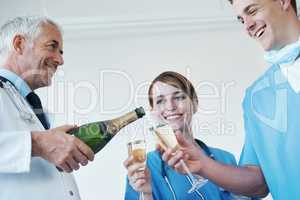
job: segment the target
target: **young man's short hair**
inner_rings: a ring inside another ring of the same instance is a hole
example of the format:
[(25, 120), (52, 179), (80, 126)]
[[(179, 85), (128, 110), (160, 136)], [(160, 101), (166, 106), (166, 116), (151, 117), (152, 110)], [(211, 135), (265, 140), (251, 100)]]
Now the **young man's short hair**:
[[(297, 7), (296, 0), (291, 0), (291, 3), (294, 10), (297, 15)], [(233, 2), (233, 0), (227, 0), (232, 4)]]

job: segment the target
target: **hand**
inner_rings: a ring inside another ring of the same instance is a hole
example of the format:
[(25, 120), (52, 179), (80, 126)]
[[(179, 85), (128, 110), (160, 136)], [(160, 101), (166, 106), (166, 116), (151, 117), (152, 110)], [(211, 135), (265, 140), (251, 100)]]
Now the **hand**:
[(144, 192), (145, 196), (146, 195), (152, 194), (151, 179), (150, 171), (149, 171), (147, 167), (143, 171), (139, 171), (140, 168), (144, 167), (144, 164), (142, 163), (134, 162), (133, 156), (130, 156), (129, 158), (125, 160), (123, 164), (127, 170), (128, 174), (129, 183), (135, 191), (140, 192)]
[(74, 136), (67, 134), (67, 132), (77, 127), (73, 125), (65, 125), (56, 128), (43, 131), (32, 131), (31, 136), (32, 134), (32, 156), (39, 156), (52, 163), (67, 172), (71, 172), (80, 168), (79, 163), (84, 166), (88, 164), (88, 160), (92, 161), (94, 158), (94, 154), (92, 150), (84, 143), (79, 139)]
[(176, 131), (176, 136), (178, 143), (180, 147), (175, 149), (167, 149), (163, 150), (160, 146), (156, 148), (162, 153), (162, 159), (175, 170), (180, 173), (181, 173), (185, 174), (186, 172), (183, 168), (181, 163), (179, 161), (184, 160), (191, 172), (194, 173), (201, 175), (201, 171), (205, 162), (203, 160), (207, 157), (201, 148), (194, 141), (190, 141), (184, 138), (184, 137), (180, 131)]

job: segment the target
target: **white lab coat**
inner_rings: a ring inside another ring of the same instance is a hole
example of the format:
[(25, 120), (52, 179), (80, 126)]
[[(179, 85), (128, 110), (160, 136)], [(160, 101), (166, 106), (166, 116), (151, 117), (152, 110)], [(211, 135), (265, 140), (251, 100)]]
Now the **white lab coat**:
[[(27, 103), (23, 105), (28, 108), (34, 118), (33, 122), (26, 121), (20, 117), (20, 113), (13, 101), (7, 93), (6, 89), (0, 87), (0, 200), (72, 200), (80, 200), (79, 192), (72, 174), (64, 173), (59, 172), (54, 165), (39, 157), (31, 157), (31, 136), (30, 131), (44, 130), (44, 128)], [(23, 98), (19, 94), (17, 98)]]

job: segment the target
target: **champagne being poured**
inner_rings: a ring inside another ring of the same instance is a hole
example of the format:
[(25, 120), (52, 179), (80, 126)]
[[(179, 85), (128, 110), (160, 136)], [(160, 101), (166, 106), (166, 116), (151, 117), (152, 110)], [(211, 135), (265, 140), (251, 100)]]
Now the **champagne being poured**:
[(90, 147), (93, 151), (95, 153), (99, 152), (122, 128), (131, 123), (144, 116), (145, 114), (143, 107), (139, 107), (132, 111), (121, 116), (120, 117), (105, 121), (102, 121), (85, 124), (81, 126), (70, 131), (69, 133), (72, 134), (80, 139)]

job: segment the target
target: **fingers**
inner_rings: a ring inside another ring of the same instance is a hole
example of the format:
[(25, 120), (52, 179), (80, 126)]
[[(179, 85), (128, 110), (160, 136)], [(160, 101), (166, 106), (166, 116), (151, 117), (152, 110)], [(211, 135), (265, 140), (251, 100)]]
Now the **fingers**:
[(74, 157), (70, 157), (66, 159), (65, 159), (63, 163), (59, 165), (58, 166), (66, 172), (70, 173), (71, 172), (74, 170), (78, 170), (80, 167), (79, 163), (80, 164), (83, 166), (87, 165), (88, 163), (87, 159), (84, 160), (86, 161), (79, 161)]
[[(77, 147), (79, 151), (80, 152), (73, 151), (76, 152), (76, 155), (74, 155), (77, 161), (84, 165), (86, 165), (87, 164), (86, 159), (93, 161), (94, 159), (94, 153), (91, 148), (79, 139), (73, 136), (68, 135), (67, 137), (69, 142), (74, 143)], [(63, 132), (66, 133), (71, 130), (77, 127), (77, 125), (64, 125), (53, 129), (52, 133), (53, 132), (55, 133), (59, 132)], [(72, 139), (70, 138), (73, 137)]]
[(79, 163), (83, 166), (87, 165), (89, 161), (87, 157), (81, 152), (78, 150), (79, 151), (74, 151), (73, 156), (74, 156), (74, 160), (78, 163)]
[(67, 165), (73, 170), (78, 170), (80, 167), (77, 161), (75, 161), (73, 157), (69, 157), (66, 161)]
[(182, 169), (181, 160), (182, 160), (187, 156), (181, 150), (177, 150), (167, 149), (162, 155), (162, 160), (165, 162), (175, 170), (178, 172), (182, 173), (185, 171), (183, 170)]
[[(147, 182), (145, 179), (141, 178), (139, 179), (137, 179), (135, 183), (131, 183), (134, 184), (136, 188), (140, 188)], [(138, 190), (140, 189), (136, 189)]]
[(162, 155), (162, 159), (166, 162), (170, 161), (169, 160), (180, 152), (181, 152), (180, 155), (182, 159), (183, 155), (183, 152), (180, 150), (176, 148), (172, 149), (169, 148), (165, 150)]
[(162, 146), (160, 146), (162, 145), (158, 143), (157, 145), (156, 143), (156, 150), (158, 151), (162, 154), (167, 148)]
[(141, 192), (149, 192), (151, 187), (150, 182), (150, 176), (148, 170), (149, 169), (146, 169), (142, 171), (137, 171), (131, 176), (128, 175), (129, 184), (134, 188), (134, 190)]
[(60, 126), (56, 128), (54, 128), (54, 130), (58, 130), (66, 133), (77, 127), (77, 125), (71, 125), (65, 124), (67, 125)]
[[(79, 148), (78, 149), (81, 153), (82, 154), (89, 160), (92, 161), (94, 160), (94, 151), (93, 153), (92, 149), (79, 139), (77, 137), (75, 143), (77, 144), (75, 145)], [(79, 159), (79, 161), (83, 162), (84, 160), (85, 159), (80, 156), (77, 156), (79, 157), (75, 157)]]
[(179, 146), (184, 148), (185, 147), (189, 147), (191, 144), (183, 135), (180, 131), (176, 131), (176, 133), (175, 133)]
[(175, 155), (174, 153), (172, 157), (170, 157), (170, 158), (167, 163), (169, 164), (167, 165), (173, 166), (178, 163), (183, 159), (183, 153), (182, 151), (178, 151)]
[(134, 162), (134, 159), (132, 155), (130, 157), (126, 159), (123, 163), (124, 166), (127, 170), (127, 175), (129, 183), (132, 187), (132, 188), (138, 192), (142, 192), (151, 193), (151, 190), (150, 173), (147, 167), (145, 164), (136, 162)]
[(172, 154), (172, 150), (171, 149), (167, 149), (162, 155), (162, 158), (165, 162), (169, 162), (167, 161), (171, 158)]
[(142, 186), (143, 184), (147, 182), (147, 180), (146, 182), (147, 177), (144, 171), (138, 171), (134, 173), (129, 180), (132, 185), (135, 185), (136, 188), (138, 188)]
[(176, 164), (180, 162), (184, 157), (184, 153), (182, 151), (178, 150), (175, 152), (170, 149), (167, 149), (162, 155), (162, 160), (164, 161), (170, 166), (174, 168), (175, 168)]
[(128, 177), (132, 177), (136, 172), (141, 171), (141, 169), (145, 168), (145, 165), (142, 163), (135, 163), (133, 162), (127, 167)]
[(64, 171), (68, 173), (71, 173), (73, 171), (71, 167), (66, 163), (62, 163), (64, 164), (59, 165), (59, 169), (60, 168)]
[(130, 156), (130, 157), (126, 159), (123, 163), (124, 166), (127, 170), (128, 168), (132, 163), (133, 161), (133, 156)]
[(64, 170), (64, 171), (69, 173), (73, 171), (74, 170), (78, 170), (80, 167), (79, 163), (80, 164), (83, 166), (87, 165), (88, 163), (88, 159), (77, 150), (74, 150), (73, 152), (68, 155), (65, 159), (62, 160), (58, 166)]
[(88, 158), (78, 150), (76, 150), (73, 152), (74, 160), (78, 163), (79, 163), (83, 166), (87, 165), (88, 163)]
[[(45, 138), (44, 140), (43, 147), (45, 155), (41, 156), (42, 157), (58, 166), (67, 172), (71, 172), (80, 168), (80, 165), (84, 166), (87, 165), (89, 160), (93, 161), (94, 157), (94, 153), (89, 146), (88, 146), (83, 142), (79, 139), (74, 136), (67, 134), (63, 134), (68, 130), (77, 126), (73, 125), (65, 125), (51, 130), (50, 134), (44, 134)], [(55, 149), (55, 151), (49, 151), (49, 149)]]
[[(71, 152), (70, 153), (70, 154), (65, 161), (69, 167), (73, 170), (78, 170), (80, 167), (79, 163), (80, 164), (83, 166), (87, 165), (89, 160), (92, 161), (94, 158), (94, 154), (92, 150), (85, 144), (77, 138), (72, 139), (75, 140), (75, 146)], [(74, 136), (69, 136), (72, 137)]]

